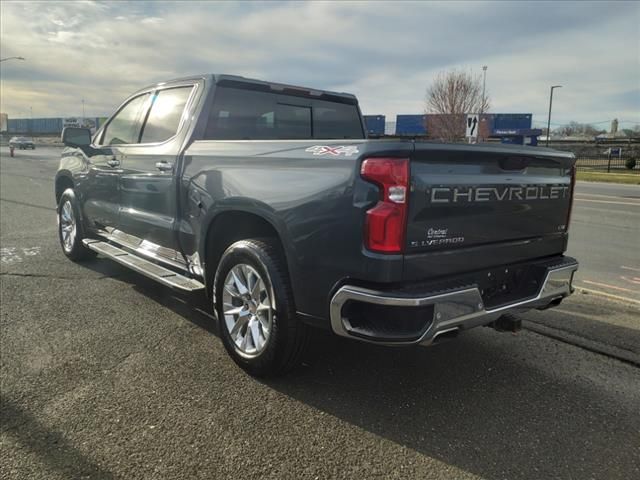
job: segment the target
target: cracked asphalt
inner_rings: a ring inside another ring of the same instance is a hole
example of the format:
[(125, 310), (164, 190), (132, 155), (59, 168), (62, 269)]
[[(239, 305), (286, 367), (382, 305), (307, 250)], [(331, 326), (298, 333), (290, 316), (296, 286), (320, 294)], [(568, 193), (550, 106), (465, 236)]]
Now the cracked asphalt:
[(640, 479), (640, 312), (636, 306), (604, 300), (591, 295), (575, 295), (556, 310), (525, 314), (525, 329), (517, 334), (498, 333), (488, 328), (475, 329), (456, 340), (430, 348), (388, 349), (355, 343), (318, 332), (302, 367), (287, 377), (271, 381), (258, 381), (241, 372), (226, 355), (206, 301), (202, 296), (178, 294), (103, 258), (77, 265), (65, 259), (57, 243), (52, 181), (60, 149), (42, 148), (10, 159), (4, 146), (0, 158), (0, 443), (0, 477), (4, 479), (67, 479), (308, 478), (541, 479)]

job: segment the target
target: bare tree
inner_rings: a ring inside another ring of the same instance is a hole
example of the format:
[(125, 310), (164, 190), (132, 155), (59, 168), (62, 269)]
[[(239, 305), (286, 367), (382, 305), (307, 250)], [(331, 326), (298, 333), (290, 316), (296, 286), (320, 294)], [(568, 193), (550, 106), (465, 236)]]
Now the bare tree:
[(572, 121), (567, 124), (557, 128), (554, 131), (555, 134), (562, 137), (573, 136), (580, 136), (591, 137), (599, 134), (600, 133), (605, 133), (601, 130), (596, 129), (593, 125), (580, 123), (575, 121)]
[(465, 114), (470, 113), (484, 114), (490, 109), (490, 101), (488, 95), (483, 95), (482, 77), (465, 71), (451, 70), (439, 74), (434, 82), (427, 89), (425, 110), (430, 115), (428, 129), (429, 135), (446, 141), (454, 141), (463, 138), (465, 133)]

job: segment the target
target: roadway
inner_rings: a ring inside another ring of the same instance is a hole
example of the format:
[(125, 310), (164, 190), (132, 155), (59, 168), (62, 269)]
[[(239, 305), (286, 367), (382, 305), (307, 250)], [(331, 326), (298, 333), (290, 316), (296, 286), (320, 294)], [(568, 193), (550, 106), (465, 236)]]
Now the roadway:
[(577, 278), (576, 286), (595, 294), (613, 295), (640, 303), (640, 186), (602, 183), (577, 182), (574, 209), (570, 228), (570, 239), (568, 253), (580, 260), (580, 268)]
[[(499, 333), (487, 328), (474, 329), (455, 341), (429, 348), (389, 349), (365, 345), (318, 333), (302, 367), (288, 377), (261, 382), (246, 375), (227, 357), (205, 298), (175, 293), (104, 258), (77, 265), (65, 259), (57, 243), (52, 181), (60, 149), (37, 149), (8, 159), (6, 146), (0, 150), (0, 473), (2, 479), (137, 478), (179, 479), (192, 478), (400, 478), (441, 479), (640, 478), (640, 308), (631, 302), (597, 294), (577, 294), (556, 309), (524, 314), (525, 329), (517, 334)], [(576, 200), (570, 251), (583, 261), (579, 281), (589, 280), (621, 287), (621, 266), (637, 266), (637, 258), (627, 251), (635, 231), (627, 228), (636, 217), (625, 213), (638, 189), (578, 184), (579, 197), (614, 196), (615, 204)]]

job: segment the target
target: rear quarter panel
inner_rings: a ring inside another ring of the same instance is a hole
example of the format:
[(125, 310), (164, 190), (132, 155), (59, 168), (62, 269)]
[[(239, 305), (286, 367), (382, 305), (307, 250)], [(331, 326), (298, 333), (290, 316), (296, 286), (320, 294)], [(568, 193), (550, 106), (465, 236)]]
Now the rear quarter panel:
[[(298, 311), (318, 317), (327, 317), (330, 292), (337, 282), (348, 277), (363, 277), (384, 282), (400, 279), (403, 257), (381, 259), (362, 251), (363, 210), (378, 198), (377, 188), (360, 180), (358, 172), (361, 158), (367, 154), (369, 141), (304, 140), (300, 141), (196, 141), (185, 151), (181, 201), (183, 210), (179, 233), (182, 246), (187, 256), (198, 254), (200, 259), (205, 259), (205, 238), (208, 227), (216, 216), (226, 211), (241, 211), (255, 214), (267, 220), (277, 230), (284, 247)], [(350, 155), (317, 154), (317, 149), (309, 151), (313, 146), (349, 146), (358, 149)], [(385, 147), (397, 155), (397, 147)]]

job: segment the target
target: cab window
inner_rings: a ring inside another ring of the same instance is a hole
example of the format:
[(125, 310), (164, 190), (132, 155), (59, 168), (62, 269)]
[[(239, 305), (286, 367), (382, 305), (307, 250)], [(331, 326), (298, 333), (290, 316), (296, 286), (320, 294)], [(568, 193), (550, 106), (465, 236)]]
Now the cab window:
[(143, 115), (146, 111), (150, 94), (146, 93), (133, 98), (123, 107), (118, 112), (111, 120), (104, 130), (101, 145), (135, 144), (138, 143), (140, 133), (141, 121)]
[(141, 143), (153, 143), (162, 142), (169, 139), (177, 133), (185, 108), (193, 87), (188, 85), (188, 87), (168, 88), (159, 91), (155, 94), (151, 108), (143, 129), (141, 139)]

